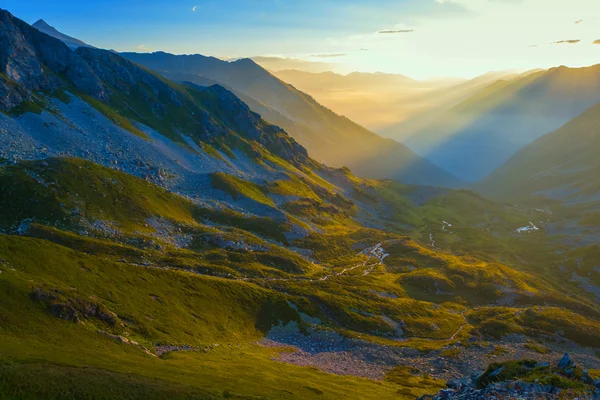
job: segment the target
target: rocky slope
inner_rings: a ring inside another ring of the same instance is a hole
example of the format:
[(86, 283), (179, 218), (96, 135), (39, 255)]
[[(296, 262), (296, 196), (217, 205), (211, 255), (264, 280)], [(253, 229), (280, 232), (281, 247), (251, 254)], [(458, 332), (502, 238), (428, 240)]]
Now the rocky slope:
[(482, 375), (475, 375), (470, 379), (452, 380), (447, 382), (448, 388), (441, 391), (436, 395), (425, 395), (419, 400), (458, 399), (514, 399), (519, 398), (552, 399), (574, 398), (595, 400), (600, 398), (600, 379), (577, 366), (567, 352), (559, 362), (540, 362), (532, 359), (513, 362), (491, 364)]
[(93, 47), (78, 39), (63, 34), (47, 23), (42, 19), (40, 19), (31, 26), (48, 35), (56, 38), (68, 45), (71, 49), (75, 49), (79, 47)]
[[(279, 128), (264, 121), (227, 88), (172, 82), (111, 52), (83, 47), (73, 50), (2, 11), (0, 61), (5, 99), (0, 117), (0, 261), (0, 398), (120, 398), (139, 399), (190, 398), (379, 399), (414, 398), (440, 390), (444, 380), (481, 371), (487, 363), (540, 353), (549, 358), (570, 349), (577, 362), (591, 369), (600, 366), (594, 351), (600, 329), (598, 300), (583, 290), (581, 282), (568, 280), (578, 268), (581, 255), (567, 246), (559, 246), (544, 236), (545, 210), (500, 206), (469, 192), (360, 179), (344, 168), (333, 169), (314, 162), (305, 149)], [(517, 231), (532, 220), (540, 231)]]
[[(240, 153), (239, 167), (251, 174), (268, 171), (255, 162), (269, 153), (299, 166), (312, 163), (305, 149), (279, 128), (265, 122), (232, 93), (220, 86), (202, 87), (190, 84), (178, 85), (148, 71), (112, 52), (86, 47), (72, 51), (63, 43), (33, 28), (2, 10), (1, 17), (0, 86), (2, 131), (8, 133), (1, 136), (3, 157), (15, 159), (54, 155), (79, 155), (105, 164), (128, 165), (128, 171), (146, 175), (153, 169), (152, 179), (158, 170), (204, 173), (213, 171), (217, 167), (231, 171), (235, 152)], [(141, 158), (149, 169), (143, 172), (130, 164), (139, 163)], [(183, 165), (177, 157), (186, 157), (191, 164)], [(138, 151), (132, 153), (131, 146), (138, 146)], [(245, 163), (240, 160), (250, 157)]]

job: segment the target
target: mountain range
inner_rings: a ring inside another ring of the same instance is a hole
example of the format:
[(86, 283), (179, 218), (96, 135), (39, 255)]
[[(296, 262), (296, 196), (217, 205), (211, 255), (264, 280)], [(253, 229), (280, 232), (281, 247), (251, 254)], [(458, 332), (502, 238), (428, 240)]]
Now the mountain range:
[(277, 78), (248, 58), (230, 62), (200, 55), (176, 55), (157, 52), (152, 54), (144, 53), (123, 53), (124, 57), (154, 70), (174, 80), (193, 82), (202, 85), (217, 81), (230, 89), (246, 102), (252, 110), (258, 113), (268, 121), (280, 126), (306, 148), (315, 159), (333, 167), (346, 166), (360, 176), (379, 179), (392, 179), (407, 183), (451, 187), (460, 186), (460, 181), (432, 163), (417, 155), (405, 146), (390, 139), (384, 139), (343, 116), (337, 114), (316, 102), (313, 98)]
[(595, 202), (599, 200), (598, 172), (600, 167), (600, 159), (597, 155), (597, 151), (600, 147), (600, 104), (596, 104), (557, 130), (541, 137), (521, 150), (477, 186), (480, 191), (496, 199), (514, 201), (537, 197), (573, 204)]
[[(600, 288), (599, 250), (594, 239), (600, 224), (592, 218), (579, 226), (577, 203), (567, 204), (575, 186), (594, 203), (595, 169), (596, 106), (557, 131), (539, 139), (505, 166), (518, 169), (524, 184), (500, 174), (479, 190), (505, 202), (497, 186), (515, 191), (515, 203), (497, 203), (471, 191), (362, 178), (346, 167), (327, 165), (315, 160), (320, 142), (341, 159), (359, 144), (372, 152), (372, 143), (384, 143), (380, 161), (370, 152), (373, 170), (404, 146), (384, 139), (338, 115), (248, 60), (225, 62), (211, 57), (125, 53), (67, 44), (0, 9), (0, 399), (106, 398), (111, 399), (416, 399), (529, 396), (573, 398), (599, 394)], [(406, 181), (429, 183), (437, 169), (417, 158), (413, 170), (405, 166)], [(564, 205), (528, 197), (555, 186), (563, 190), (563, 173), (576, 183), (561, 195)]]
[(342, 75), (332, 72), (312, 73), (295, 70), (284, 70), (271, 72), (283, 81), (312, 96), (319, 102), (327, 107), (376, 132), (380, 132), (389, 126), (396, 125), (430, 108), (433, 104), (429, 95), (446, 87), (457, 85), (457, 80), (419, 81), (397, 74), (373, 73), (354, 72), (346, 75)]
[(486, 86), (454, 106), (436, 115), (425, 124), (417, 125), (416, 129), (390, 128), (383, 134), (401, 141), (420, 154), (461, 178), (475, 181), (484, 178), (506, 161), (519, 150), (544, 134), (555, 130), (593, 105), (600, 101), (600, 66), (582, 68), (560, 67), (505, 77)]

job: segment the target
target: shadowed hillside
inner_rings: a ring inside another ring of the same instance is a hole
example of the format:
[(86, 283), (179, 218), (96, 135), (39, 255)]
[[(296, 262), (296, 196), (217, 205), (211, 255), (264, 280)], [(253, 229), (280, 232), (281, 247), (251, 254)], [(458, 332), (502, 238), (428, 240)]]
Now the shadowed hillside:
[(600, 100), (600, 65), (586, 68), (557, 67), (546, 71), (536, 71), (499, 80), (482, 89), (451, 109), (441, 114), (424, 126), (419, 126), (409, 134), (400, 130), (388, 130), (385, 134), (400, 140), (418, 153), (460, 177), (472, 180), (484, 178), (520, 149), (546, 133), (558, 128)]

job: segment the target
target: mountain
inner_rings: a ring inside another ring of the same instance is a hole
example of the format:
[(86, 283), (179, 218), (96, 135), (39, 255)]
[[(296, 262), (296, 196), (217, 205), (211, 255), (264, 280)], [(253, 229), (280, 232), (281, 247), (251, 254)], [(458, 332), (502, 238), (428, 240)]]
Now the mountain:
[[(600, 362), (593, 354), (600, 337), (598, 248), (565, 245), (561, 235), (544, 234), (552, 219), (544, 210), (499, 205), (472, 192), (357, 178), (348, 168), (330, 168), (311, 159), (308, 152), (282, 129), (266, 122), (238, 97), (222, 85), (201, 86), (188, 81), (174, 82), (112, 52), (82, 46), (74, 50), (0, 9), (0, 361), (0, 399), (100, 398), (141, 400), (178, 399), (381, 399), (416, 398), (459, 383), (477, 373), (478, 381), (543, 379), (551, 391), (569, 399), (596, 390), (592, 385)], [(577, 363), (558, 374), (547, 366), (524, 371), (509, 364), (499, 372), (482, 373), (490, 362), (514, 358), (558, 360), (567, 350)], [(522, 231), (533, 220), (542, 230)], [(565, 379), (569, 370), (577, 379)]]
[(400, 133), (395, 135), (389, 132), (387, 134), (402, 141), (418, 153), (453, 173), (466, 179), (475, 180), (484, 178), (520, 149), (544, 134), (558, 128), (600, 100), (600, 65), (586, 68), (574, 68), (560, 67), (542, 71), (533, 71), (517, 76), (510, 76), (497, 81), (476, 92), (460, 103), (440, 114), (427, 124), (402, 137)]
[(295, 70), (286, 70), (273, 72), (278, 78), (315, 98), (319, 102), (339, 114), (343, 115), (376, 132), (389, 126), (397, 124), (426, 109), (427, 105), (417, 99), (444, 86), (450, 86), (450, 82), (442, 81), (430, 82), (426, 81), (420, 82), (399, 74), (371, 73), (364, 73), (354, 72), (347, 75), (342, 75), (331, 72), (313, 73)]
[(78, 39), (63, 34), (48, 24), (42, 19), (40, 19), (32, 25), (36, 29), (48, 35), (60, 40), (66, 44), (69, 48), (75, 49), (79, 47), (93, 47)]
[[(203, 86), (220, 83), (232, 91), (265, 119), (283, 128), (309, 150), (310, 154), (318, 160), (332, 166), (348, 166), (358, 174), (374, 178), (386, 178), (399, 180), (403, 182), (439, 186), (454, 187), (461, 184), (459, 180), (428, 161), (418, 156), (401, 144), (380, 137), (360, 126), (320, 105), (312, 98), (276, 78), (248, 58), (229, 63), (213, 57), (206, 57), (199, 55), (179, 56), (158, 52), (150, 54), (124, 53), (126, 58), (155, 70), (174, 80), (190, 82)], [(413, 81), (405, 77), (375, 73), (369, 82), (393, 79), (404, 81)], [(74, 40), (52, 28), (44, 31), (69, 45)], [(352, 75), (355, 79), (364, 80), (359, 73)]]
[(310, 96), (285, 83), (266, 71), (251, 60), (245, 59), (229, 62), (200, 55), (174, 55), (160, 52), (150, 54), (124, 53), (123, 56), (175, 80), (203, 84), (207, 78), (220, 83), (242, 97), (254, 111), (260, 114), (267, 120), (280, 126), (308, 150), (312, 157), (333, 167), (347, 166), (358, 175), (373, 178), (386, 178), (408, 183), (453, 187), (460, 183), (456, 178), (414, 153), (402, 144), (389, 139), (385, 139), (322, 106)]
[(557, 200), (569, 204), (574, 204), (597, 201), (600, 191), (600, 182), (599, 178), (600, 162), (597, 151), (600, 147), (600, 104), (596, 104), (557, 130), (541, 137), (522, 149), (488, 177), (475, 186), (483, 193), (497, 199), (514, 201), (537, 197), (541, 199)]
[(468, 80), (461, 80), (453, 82), (452, 80), (442, 81), (443, 85), (433, 88), (434, 90), (427, 91), (416, 97), (411, 97), (410, 101), (422, 105), (421, 111), (409, 116), (407, 119), (397, 124), (386, 127), (379, 132), (382, 136), (393, 138), (403, 143), (408, 141), (434, 121), (438, 119), (454, 107), (471, 96), (493, 83), (501, 79), (507, 79), (513, 74), (508, 71), (498, 71), (494, 72), (489, 72)]

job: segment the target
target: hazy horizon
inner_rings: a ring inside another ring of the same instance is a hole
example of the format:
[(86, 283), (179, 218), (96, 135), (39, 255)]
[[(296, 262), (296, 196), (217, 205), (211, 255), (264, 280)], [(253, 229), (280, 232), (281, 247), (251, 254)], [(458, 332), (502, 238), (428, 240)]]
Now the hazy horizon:
[(241, 0), (233, 0), (225, 13), (217, 1), (184, 1), (173, 4), (164, 0), (154, 0), (148, 3), (106, 1), (101, 3), (77, 4), (64, 0), (49, 3), (38, 0), (26, 2), (9, 0), (2, 6), (31, 24), (41, 18), (60, 31), (99, 47), (125, 51), (151, 52), (159, 50), (176, 54), (196, 53), (230, 59), (234, 58), (281, 57), (304, 67), (300, 69), (315, 72), (327, 70), (344, 74), (355, 71), (402, 74), (419, 80), (446, 77), (471, 78), (490, 71), (516, 70), (521, 71), (565, 65), (573, 68), (600, 63), (600, 33), (596, 31), (594, 22), (600, 15), (600, 4), (590, 0), (557, 1), (527, 0), (405, 0), (401, 1), (379, 0), (366, 4), (356, 0), (323, 2), (312, 0), (302, 2)]

